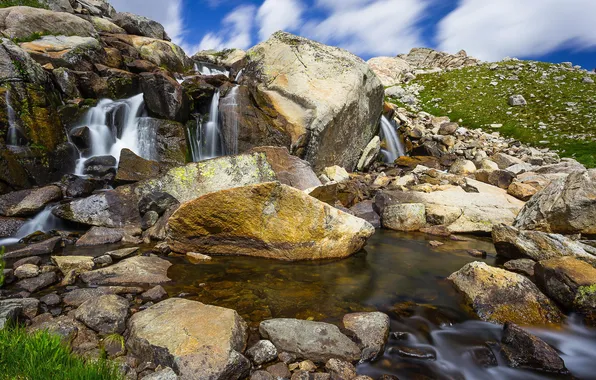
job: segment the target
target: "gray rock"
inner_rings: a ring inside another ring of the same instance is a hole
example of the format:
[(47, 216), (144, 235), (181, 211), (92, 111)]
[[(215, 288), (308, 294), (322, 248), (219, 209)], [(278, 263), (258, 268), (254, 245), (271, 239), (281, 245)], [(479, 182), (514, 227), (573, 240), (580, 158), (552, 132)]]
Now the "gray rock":
[(341, 332), (336, 326), (325, 323), (293, 319), (273, 319), (261, 322), (259, 329), (262, 336), (272, 342), (278, 350), (296, 354), (300, 358), (306, 359), (322, 363), (330, 359), (335, 358), (348, 361), (355, 361), (360, 359), (361, 352), (357, 345)]
[(514, 107), (515, 106), (523, 106), (527, 105), (527, 101), (525, 99), (522, 95), (514, 95), (510, 97), (508, 102), (510, 106)]
[(119, 295), (130, 294), (139, 294), (143, 292), (142, 288), (133, 287), (111, 286), (101, 286), (103, 287), (91, 288), (84, 288), (76, 289), (64, 294), (63, 299), (64, 304), (68, 306), (78, 307), (88, 300), (98, 298), (103, 295), (115, 294)]
[(17, 269), (18, 267), (23, 265), (26, 264), (32, 264), (38, 266), (40, 266), (41, 262), (41, 257), (35, 256), (31, 256), (33, 257), (28, 257), (21, 259), (17, 261), (13, 264), (13, 269)]
[(424, 204), (420, 203), (406, 203), (404, 204), (393, 204), (385, 207), (381, 219), (383, 227), (394, 230), (401, 231), (417, 231), (425, 227), (426, 227), (426, 209)]
[(50, 293), (40, 298), (40, 302), (48, 306), (56, 306), (60, 304), (61, 300), (59, 295), (55, 293)]
[(254, 345), (246, 351), (246, 356), (252, 360), (256, 365), (260, 365), (277, 359), (277, 355), (278, 353), (276, 347), (270, 341), (266, 340), (260, 340)]
[(141, 85), (143, 90), (146, 106), (153, 115), (170, 120), (178, 121), (183, 123), (187, 121), (189, 113), (189, 107), (190, 101), (182, 86), (174, 79), (163, 73), (141, 73)]
[(106, 255), (108, 255), (112, 257), (112, 258), (116, 260), (120, 260), (125, 258), (135, 253), (139, 250), (139, 247), (136, 247), (132, 248), (126, 248), (114, 251), (106, 252)]
[(370, 223), (376, 228), (381, 228), (381, 219), (379, 215), (374, 209), (374, 202), (371, 200), (366, 200), (357, 204), (350, 208), (350, 210), (353, 215), (365, 220)]
[(383, 354), (386, 342), (389, 336), (390, 326), (390, 320), (388, 315), (378, 312), (373, 312), (369, 313), (356, 313), (348, 314), (343, 317), (343, 324), (345, 329), (351, 331), (357, 339), (359, 346), (362, 350), (362, 360), (366, 361), (375, 359)]
[(124, 233), (123, 229), (117, 228), (93, 227), (77, 241), (76, 245), (79, 247), (112, 244), (120, 242), (124, 237)]
[(379, 136), (375, 136), (364, 149), (359, 161), (358, 160), (357, 169), (359, 171), (364, 171), (368, 169), (377, 158), (381, 150), (381, 145)]
[(122, 12), (116, 14), (113, 20), (114, 23), (125, 30), (130, 34), (135, 35), (148, 37), (163, 40), (169, 40), (162, 25), (155, 21), (149, 19), (145, 17), (126, 12)]
[(524, 163), (523, 161), (517, 158), (507, 154), (503, 153), (497, 153), (491, 157), (492, 161), (493, 161), (498, 165), (499, 169), (503, 170), (514, 165), (518, 164), (523, 165)]
[(101, 334), (111, 334), (115, 333), (122, 334), (126, 327), (126, 321), (129, 311), (129, 305), (127, 300), (121, 297), (114, 295), (102, 295), (102, 296), (88, 300), (76, 309), (75, 314), (75, 318), (80, 321), (93, 330)]
[(93, 285), (118, 285), (141, 284), (160, 284), (171, 281), (167, 276), (168, 268), (172, 265), (168, 261), (155, 257), (150, 257), (138, 256), (123, 260), (116, 264), (106, 268), (99, 269), (81, 274), (81, 278), (85, 283)]
[(173, 369), (172, 369), (168, 367), (164, 369), (156, 372), (147, 376), (143, 377), (143, 380), (176, 380), (179, 378), (176, 374)]
[(288, 379), (291, 377), (291, 373), (289, 370), (288, 366), (284, 363), (276, 363), (278, 364), (271, 365), (266, 368), (266, 371), (272, 375), (276, 380), (279, 379)]
[(62, 237), (54, 237), (39, 243), (28, 245), (27, 247), (14, 251), (5, 253), (4, 259), (16, 259), (50, 254), (54, 253), (59, 247), (59, 245), (62, 241)]
[(55, 272), (49, 272), (47, 273), (43, 273), (36, 277), (22, 280), (17, 283), (16, 286), (22, 289), (26, 290), (30, 293), (34, 293), (40, 290), (50, 286), (58, 282), (58, 277)]
[(59, 187), (53, 185), (36, 189), (17, 191), (0, 196), (0, 215), (9, 217), (22, 216), (33, 216), (43, 209), (47, 204), (62, 199), (62, 193)]
[(157, 302), (164, 298), (166, 298), (168, 294), (162, 286), (158, 285), (141, 294), (141, 298), (146, 301), (150, 301)]
[(14, 272), (15, 277), (22, 280), (23, 279), (32, 278), (38, 276), (40, 273), (40, 269), (37, 265), (31, 264), (23, 264), (15, 269)]
[(0, 310), (9, 310), (16, 306), (19, 308), (21, 314), (30, 319), (32, 319), (37, 316), (39, 308), (39, 300), (32, 298), (22, 298), (18, 299), (14, 299), (0, 300)]
[(250, 380), (277, 380), (269, 372), (261, 370), (257, 371), (256, 371), (251, 375)]
[(11, 237), (15, 235), (22, 226), (26, 223), (26, 219), (7, 217), (0, 217), (0, 238)]
[(532, 280), (534, 276), (534, 269), (536, 262), (530, 259), (518, 259), (516, 260), (510, 260), (504, 264), (504, 268), (512, 272), (518, 273), (526, 276)]
[(113, 260), (111, 256), (106, 254), (92, 259), (95, 266), (100, 268), (108, 266), (112, 264)]
[(15, 304), (9, 304), (3, 305), (5, 304), (0, 303), (0, 330), (4, 329), (6, 326), (17, 322), (18, 319), (22, 313), (23, 310), (21, 305)]
[(164, 214), (167, 210), (180, 204), (180, 202), (170, 194), (162, 192), (156, 192), (145, 195), (138, 203), (139, 211), (142, 216), (148, 212), (152, 211), (156, 213), (160, 216)]

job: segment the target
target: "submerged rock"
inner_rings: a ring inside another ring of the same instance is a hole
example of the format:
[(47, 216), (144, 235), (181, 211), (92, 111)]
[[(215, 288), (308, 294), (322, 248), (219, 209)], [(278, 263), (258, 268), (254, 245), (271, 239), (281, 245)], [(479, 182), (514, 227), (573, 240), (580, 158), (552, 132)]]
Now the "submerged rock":
[(285, 260), (310, 260), (347, 257), (360, 250), (374, 232), (374, 228), (368, 222), (338, 210), (298, 190), (276, 182), (270, 182), (261, 184), (211, 193), (181, 206), (168, 221), (168, 242), (173, 251), (183, 253), (193, 251), (213, 255), (242, 255), (264, 257)]
[(527, 278), (521, 275), (497, 268), (491, 267), (482, 262), (473, 262), (465, 266), (457, 272), (453, 273), (448, 279), (464, 297), (465, 304), (471, 308), (482, 320), (499, 323), (511, 322), (523, 325), (540, 325), (557, 324), (561, 322), (563, 315), (554, 303), (548, 298)]

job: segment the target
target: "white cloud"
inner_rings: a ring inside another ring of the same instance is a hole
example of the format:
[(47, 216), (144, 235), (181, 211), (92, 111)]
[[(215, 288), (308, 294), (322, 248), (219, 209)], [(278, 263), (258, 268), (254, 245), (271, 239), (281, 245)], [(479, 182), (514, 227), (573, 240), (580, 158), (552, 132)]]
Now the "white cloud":
[(423, 16), (429, 4), (430, 0), (347, 0), (340, 2), (329, 0), (318, 0), (316, 5), (330, 10), (327, 18), (318, 22), (309, 22), (301, 29), (304, 35), (329, 44), (337, 45), (359, 55), (394, 55), (407, 52), (412, 48), (424, 45), (420, 34), (421, 30), (417, 24)]
[(543, 55), (563, 47), (587, 48), (596, 47), (596, 34), (594, 30), (594, 15), (596, 15), (596, 1), (591, 0), (462, 0), (456, 9), (439, 22), (438, 36), (439, 48), (453, 53), (464, 48), (469, 54), (485, 60), (499, 60), (507, 56), (529, 57)]
[(198, 46), (198, 50), (204, 50), (213, 49), (220, 50), (226, 48), (235, 48), (246, 49), (251, 46), (252, 38), (252, 33), (256, 9), (253, 5), (244, 5), (236, 8), (225, 17), (222, 21), (221, 31), (216, 33), (209, 33), (205, 35)]
[(257, 12), (257, 21), (259, 24), (259, 36), (261, 40), (267, 39), (270, 35), (279, 30), (291, 31), (296, 29), (300, 26), (302, 14), (304, 9), (303, 4), (298, 0), (265, 0)]

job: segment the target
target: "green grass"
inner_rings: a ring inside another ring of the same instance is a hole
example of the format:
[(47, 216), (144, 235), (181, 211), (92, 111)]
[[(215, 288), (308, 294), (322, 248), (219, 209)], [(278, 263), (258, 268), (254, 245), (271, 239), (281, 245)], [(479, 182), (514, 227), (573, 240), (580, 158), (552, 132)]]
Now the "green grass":
[[(452, 121), (463, 120), (462, 125), (471, 128), (480, 128), (489, 132), (497, 131), (505, 136), (514, 138), (537, 147), (547, 147), (559, 152), (562, 157), (572, 157), (589, 167), (596, 167), (596, 84), (582, 83), (582, 79), (589, 75), (558, 65), (528, 61), (497, 62), (498, 70), (490, 70), (491, 63), (447, 72), (420, 75), (412, 82), (425, 86), (420, 96), (422, 110), (437, 116), (449, 116)], [(509, 96), (522, 94), (529, 104), (524, 107), (509, 107), (508, 102)], [(519, 63), (524, 67), (520, 72), (510, 69)], [(490, 124), (502, 124), (502, 128), (496, 129), (491, 128)], [(520, 80), (510, 80), (511, 76), (517, 76)], [(496, 86), (490, 83), (494, 81), (499, 82)], [(505, 78), (500, 80), (499, 75)], [(548, 75), (543, 77), (543, 72)]]
[(124, 379), (115, 365), (105, 360), (87, 361), (72, 354), (69, 348), (61, 342), (61, 338), (44, 331), (29, 334), (21, 327), (11, 327), (0, 330), (0, 379), (45, 380), (101, 380)]
[(27, 6), (37, 8), (41, 8), (48, 9), (47, 5), (38, 0), (0, 0), (0, 8), (5, 8), (15, 6)]
[(0, 247), (0, 287), (2, 287), (4, 282), (4, 276), (3, 271), (5, 268), (5, 262), (3, 259), (5, 249), (4, 247)]

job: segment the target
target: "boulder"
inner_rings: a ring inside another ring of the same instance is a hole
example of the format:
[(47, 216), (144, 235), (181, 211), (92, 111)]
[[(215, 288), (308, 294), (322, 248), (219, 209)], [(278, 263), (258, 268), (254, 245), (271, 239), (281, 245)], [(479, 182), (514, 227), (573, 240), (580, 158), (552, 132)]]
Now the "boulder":
[(19, 279), (23, 279), (37, 277), (40, 273), (40, 269), (37, 265), (31, 264), (24, 264), (14, 269), (14, 276)]
[(139, 250), (138, 246), (133, 248), (125, 248), (118, 250), (114, 251), (106, 252), (106, 255), (108, 255), (111, 257), (116, 260), (120, 260), (125, 258), (137, 252)]
[(309, 163), (295, 156), (289, 154), (288, 148), (282, 147), (257, 147), (250, 150), (249, 153), (264, 153), (268, 162), (275, 173), (279, 181), (283, 184), (302, 190), (313, 188), (321, 185), (321, 182), (313, 171)]
[[(351, 170), (355, 168), (362, 151), (376, 134), (383, 106), (384, 88), (372, 70), (359, 58), (344, 50), (328, 46), (284, 32), (277, 32), (268, 40), (252, 48), (248, 53), (243, 82), (248, 85), (248, 93), (240, 91), (239, 97), (251, 96), (257, 109), (269, 126), (287, 136), (292, 153), (310, 162), (316, 173), (327, 166), (338, 165)], [(247, 133), (254, 136), (251, 141), (267, 140), (266, 128), (257, 129), (255, 125), (237, 119), (239, 124), (254, 128)], [(224, 121), (223, 130), (228, 129)], [(253, 146), (264, 145), (256, 142)]]
[(359, 346), (362, 350), (362, 354), (361, 359), (365, 361), (373, 360), (384, 354), (385, 345), (389, 336), (390, 328), (390, 320), (388, 315), (380, 312), (372, 312), (370, 313), (356, 313), (348, 314), (343, 317), (343, 325), (345, 329), (352, 332), (357, 339)]
[(457, 159), (451, 166), (449, 170), (449, 173), (467, 176), (467, 175), (474, 174), (477, 170), (475, 165), (472, 161), (463, 159)]
[(76, 0), (77, 5), (79, 5), (89, 14), (95, 16), (111, 18), (115, 17), (116, 12), (113, 6), (106, 0)]
[(54, 185), (36, 189), (18, 191), (0, 196), (0, 215), (9, 217), (22, 216), (32, 216), (43, 210), (47, 204), (58, 201), (62, 199), (62, 192), (60, 188)]
[(115, 334), (122, 334), (126, 327), (126, 321), (129, 311), (129, 304), (127, 300), (116, 295), (103, 295), (96, 298), (91, 299), (85, 302), (77, 308), (74, 314), (75, 318), (80, 321), (93, 330), (103, 335)]
[(62, 241), (62, 237), (54, 237), (41, 242), (28, 245), (26, 247), (5, 253), (4, 259), (17, 259), (29, 257), (34, 256), (38, 256), (50, 254), (55, 252), (59, 248)]
[(157, 137), (155, 151), (156, 158), (154, 160), (159, 161), (162, 167), (174, 167), (186, 165), (187, 148), (186, 131), (184, 125), (178, 122), (147, 117), (143, 117), (138, 119), (140, 127), (147, 130), (156, 131)]
[(396, 57), (374, 57), (367, 61), (367, 63), (371, 69), (377, 76), (385, 88), (386, 87), (390, 87), (402, 83), (404, 74), (412, 70), (408, 62), (403, 59)]
[(158, 285), (154, 287), (141, 294), (141, 298), (146, 301), (158, 302), (164, 298), (166, 298), (168, 294), (165, 290), (161, 285)]
[(18, 231), (26, 222), (26, 220), (21, 218), (12, 218), (0, 217), (0, 238), (4, 238), (14, 236)]
[(135, 294), (143, 293), (143, 288), (116, 286), (99, 286), (101, 287), (89, 288), (78, 288), (64, 294), (63, 299), (63, 303), (67, 306), (78, 307), (87, 301), (92, 299), (96, 299), (101, 296), (114, 294), (118, 295)]
[(237, 68), (243, 65), (247, 54), (246, 52), (240, 49), (234, 48), (229, 49), (225, 49), (221, 51), (211, 50), (204, 50), (197, 53), (192, 57), (193, 61), (200, 62), (206, 62), (223, 67)]
[(523, 201), (528, 201), (539, 191), (535, 187), (525, 183), (519, 182), (512, 182), (507, 189), (507, 193), (512, 196)]
[(384, 228), (386, 228), (398, 231), (418, 231), (426, 226), (427, 219), (426, 218), (426, 209), (424, 204), (418, 203), (405, 203), (403, 204), (392, 204), (385, 207), (381, 217), (381, 221)]
[(22, 313), (22, 306), (15, 304), (4, 305), (0, 302), (0, 330), (3, 330), (6, 326), (11, 325), (17, 322)]
[(334, 166), (328, 167), (324, 169), (322, 174), (331, 181), (333, 182), (337, 182), (338, 183), (347, 181), (351, 178), (350, 177), (349, 173), (342, 167), (336, 165)]
[(142, 59), (152, 63), (159, 67), (163, 67), (172, 72), (184, 72), (191, 67), (191, 62), (182, 48), (168, 41), (140, 36), (121, 34), (111, 36), (120, 42), (132, 47)]
[(364, 149), (356, 167), (358, 171), (366, 171), (378, 157), (381, 150), (381, 142), (379, 136), (375, 136)]
[(571, 173), (565, 178), (555, 179), (543, 189), (533, 196), (516, 218), (514, 226), (523, 229), (566, 234), (573, 234), (580, 233), (588, 235), (596, 235), (596, 196), (596, 168), (587, 171)]
[(359, 360), (361, 352), (357, 345), (341, 332), (336, 326), (326, 323), (294, 319), (272, 319), (261, 322), (259, 329), (261, 336), (271, 341), (280, 352), (287, 352), (295, 355), (299, 358), (313, 361), (319, 363), (324, 363), (331, 359), (339, 359), (351, 362)]
[(489, 174), (488, 179), (488, 183), (494, 186), (507, 190), (512, 183), (515, 178), (514, 174), (506, 170), (494, 170)]
[(497, 153), (491, 157), (491, 160), (497, 164), (499, 168), (503, 170), (514, 165), (519, 164), (525, 163), (521, 160), (515, 157), (508, 155), (504, 153)]
[(7, 37), (11, 39), (29, 39), (33, 35), (53, 35), (91, 37), (95, 37), (97, 34), (92, 24), (85, 20), (72, 14), (61, 12), (56, 12), (40, 8), (36, 8), (21, 6), (0, 9), (0, 31)]
[(126, 12), (122, 12), (116, 14), (113, 20), (116, 25), (125, 30), (128, 34), (142, 36), (162, 40), (169, 40), (163, 26), (159, 23), (145, 17)]
[(482, 262), (473, 262), (465, 266), (447, 278), (463, 296), (465, 304), (475, 312), (480, 319), (496, 323), (512, 322), (523, 325), (542, 325), (557, 324), (561, 322), (563, 315), (554, 303), (547, 297), (527, 278), (521, 275), (497, 268), (491, 267)]
[(77, 240), (76, 247), (93, 246), (118, 243), (124, 238), (125, 234), (124, 229), (119, 228), (93, 227), (79, 239)]
[(55, 272), (47, 272), (43, 273), (36, 277), (24, 279), (20, 281), (16, 284), (17, 287), (25, 290), (30, 293), (34, 293), (38, 291), (48, 287), (58, 282), (58, 277)]
[(83, 273), (79, 276), (84, 282), (90, 285), (114, 285), (145, 284), (151, 284), (155, 285), (165, 283), (171, 281), (167, 274), (168, 269), (172, 264), (165, 260), (155, 257), (137, 256), (120, 261), (115, 265)]
[(79, 71), (93, 71), (95, 63), (102, 63), (105, 59), (105, 52), (97, 39), (91, 37), (71, 36), (45, 36), (30, 42), (21, 43), (21, 47), (30, 54), (33, 59), (42, 65), (49, 64), (55, 67), (64, 67)]
[(463, 50), (454, 55), (438, 51), (428, 48), (414, 48), (407, 54), (398, 55), (398, 57), (406, 61), (413, 68), (419, 69), (438, 68), (444, 69), (451, 68), (459, 68), (469, 66), (475, 66), (479, 64), (480, 60), (468, 56)]
[(374, 227), (365, 221), (338, 210), (298, 190), (276, 182), (270, 182), (261, 184), (226, 190), (208, 194), (182, 205), (168, 220), (168, 242), (173, 251), (182, 253), (194, 251), (212, 255), (243, 255), (264, 257), (285, 260), (310, 260), (347, 257), (361, 249), (374, 231)]
[(95, 30), (101, 33), (120, 34), (126, 34), (125, 30), (113, 22), (105, 18), (94, 16), (90, 16), (89, 20), (94, 26)]
[(163, 72), (155, 73), (141, 73), (141, 85), (144, 95), (145, 103), (149, 111), (156, 116), (167, 119), (182, 122), (186, 122), (190, 113), (189, 106), (189, 100), (181, 85), (175, 80)]
[(530, 259), (517, 259), (508, 261), (504, 264), (504, 268), (509, 271), (521, 274), (533, 280), (534, 278), (535, 270), (534, 270), (536, 262)]
[(232, 310), (203, 304), (198, 302), (175, 298), (170, 298), (132, 316), (128, 323), (128, 332), (127, 348), (141, 360), (173, 368), (182, 378), (211, 379), (241, 379), (247, 377), (251, 364), (241, 353), (245, 349), (247, 338), (247, 326), (238, 313)]
[(145, 159), (140, 157), (129, 149), (123, 149), (121, 153), (116, 176), (115, 178), (115, 182), (120, 185), (138, 182), (142, 180), (152, 179), (160, 175), (160, 165), (158, 162)]
[(85, 272), (92, 270), (94, 268), (94, 264), (93, 257), (85, 256), (52, 256), (52, 260), (60, 270), (64, 276), (65, 276), (72, 271), (74, 271), (79, 274)]

